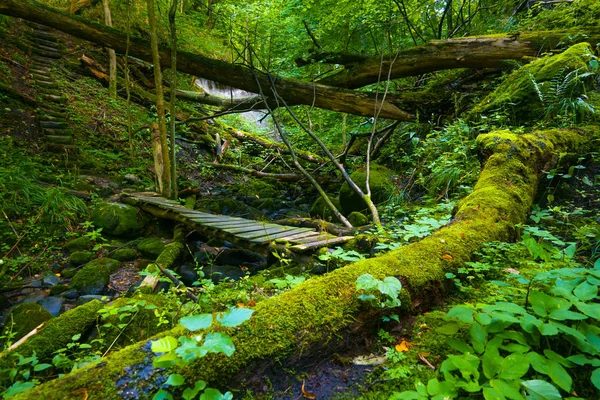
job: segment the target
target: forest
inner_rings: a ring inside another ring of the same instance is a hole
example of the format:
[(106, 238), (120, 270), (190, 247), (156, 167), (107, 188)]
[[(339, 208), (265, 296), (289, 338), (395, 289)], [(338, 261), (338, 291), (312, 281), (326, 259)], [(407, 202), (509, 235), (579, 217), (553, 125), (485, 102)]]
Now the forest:
[(517, 400), (600, 399), (600, 1), (589, 0), (0, 0), (0, 398), (5, 399), (201, 399), (333, 399), (456, 399)]

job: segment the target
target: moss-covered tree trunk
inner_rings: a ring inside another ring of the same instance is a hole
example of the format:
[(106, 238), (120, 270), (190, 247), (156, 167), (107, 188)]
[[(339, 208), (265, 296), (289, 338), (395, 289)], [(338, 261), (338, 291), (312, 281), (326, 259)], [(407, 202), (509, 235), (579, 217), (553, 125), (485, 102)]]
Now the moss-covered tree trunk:
[[(241, 327), (229, 331), (237, 350), (230, 358), (219, 355), (205, 357), (180, 372), (191, 378), (189, 383), (201, 379), (216, 384), (225, 384), (240, 370), (256, 371), (257, 367), (294, 354), (308, 355), (342, 335), (344, 331), (364, 322), (364, 316), (373, 315), (371, 310), (356, 297), (355, 280), (366, 272), (380, 279), (389, 276), (399, 277), (403, 283), (402, 299), (404, 307), (408, 309), (431, 301), (436, 293), (441, 294), (445, 273), (460, 267), (485, 243), (495, 240), (509, 240), (514, 233), (514, 225), (523, 222), (533, 202), (541, 171), (549, 168), (554, 156), (561, 152), (573, 151), (586, 144), (586, 138), (581, 131), (551, 130), (518, 136), (504, 130), (479, 136), (478, 142), (484, 154), (489, 156), (472, 193), (462, 200), (452, 222), (423, 240), (378, 257), (361, 261), (305, 282), (288, 292), (259, 302), (251, 319)], [(144, 364), (148, 351), (141, 342), (113, 354), (94, 365), (42, 385), (15, 398), (22, 399), (42, 397), (46, 400), (70, 398), (71, 394), (86, 388), (89, 399), (107, 399), (120, 398), (114, 382), (127, 374), (123, 368), (135, 364)], [(178, 336), (186, 333), (183, 328), (177, 328), (163, 334)]]
[(161, 181), (159, 185), (160, 191), (165, 198), (170, 198), (172, 193), (171, 174), (171, 167), (169, 150), (167, 138), (167, 132), (165, 112), (165, 106), (162, 82), (161, 57), (158, 47), (158, 39), (156, 23), (154, 0), (147, 0), (147, 7), (149, 27), (151, 42), (151, 47), (152, 59), (154, 66), (154, 73), (156, 92), (156, 108), (158, 119), (158, 125), (160, 136), (160, 147), (162, 154), (162, 158), (163, 166), (162, 170)]
[[(117, 63), (115, 50), (111, 48), (107, 47), (107, 51), (109, 56), (109, 96), (112, 98), (116, 98), (117, 94)], [(110, 9), (110, 0), (103, 0), (103, 7), (105, 22), (106, 26), (112, 27), (112, 17)]]

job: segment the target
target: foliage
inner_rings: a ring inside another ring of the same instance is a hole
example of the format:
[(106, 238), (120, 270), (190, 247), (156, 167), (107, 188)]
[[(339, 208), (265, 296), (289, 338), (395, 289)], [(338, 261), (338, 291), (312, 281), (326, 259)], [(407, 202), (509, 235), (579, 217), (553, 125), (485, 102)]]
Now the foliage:
[[(152, 342), (152, 351), (159, 354), (154, 358), (153, 365), (158, 368), (168, 368), (184, 366), (210, 353), (223, 354), (229, 357), (234, 353), (235, 347), (230, 336), (223, 332), (211, 332), (204, 334), (197, 334), (193, 337), (181, 336), (177, 339), (172, 336), (167, 336)], [(246, 308), (235, 308), (215, 316), (211, 314), (190, 315), (180, 319), (179, 324), (192, 332), (208, 329), (215, 324), (225, 328), (233, 328), (239, 326), (250, 318), (254, 311)], [(212, 398), (229, 400), (234, 397), (228, 392), (222, 395), (217, 389), (206, 388), (206, 382), (200, 380), (183, 390), (181, 397), (186, 400), (195, 398), (201, 392), (205, 393), (199, 398), (204, 399)], [(185, 378), (181, 375), (174, 373), (167, 378), (166, 385), (178, 388), (185, 384)], [(152, 399), (173, 398), (167, 390), (161, 388)]]
[(371, 274), (363, 274), (356, 280), (356, 289), (359, 293), (358, 298), (375, 306), (382, 308), (392, 308), (400, 306), (400, 301), (398, 298), (402, 285), (398, 279), (394, 277), (387, 277), (383, 280), (375, 279)]

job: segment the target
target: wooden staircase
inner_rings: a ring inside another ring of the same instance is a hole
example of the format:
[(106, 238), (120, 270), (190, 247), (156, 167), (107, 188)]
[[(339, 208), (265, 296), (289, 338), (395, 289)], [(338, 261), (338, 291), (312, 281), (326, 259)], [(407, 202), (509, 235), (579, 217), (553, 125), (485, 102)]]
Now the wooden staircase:
[(326, 232), (318, 232), (313, 228), (294, 227), (262, 222), (231, 216), (211, 214), (189, 209), (172, 200), (169, 200), (152, 193), (126, 193), (121, 196), (122, 202), (138, 207), (160, 217), (181, 222), (193, 229), (208, 236), (214, 236), (231, 242), (240, 246), (253, 248), (262, 247), (272, 248), (285, 247), (293, 251), (303, 252), (346, 242), (353, 238), (352, 236), (335, 236)]

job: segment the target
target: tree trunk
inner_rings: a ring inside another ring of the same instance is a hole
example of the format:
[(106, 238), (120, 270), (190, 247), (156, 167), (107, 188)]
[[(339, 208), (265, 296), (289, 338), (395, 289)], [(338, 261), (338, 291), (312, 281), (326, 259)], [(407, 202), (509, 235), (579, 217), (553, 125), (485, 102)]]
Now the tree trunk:
[(156, 107), (158, 119), (158, 125), (160, 137), (160, 145), (162, 156), (163, 167), (162, 176), (162, 181), (158, 184), (163, 186), (160, 190), (164, 197), (171, 198), (171, 175), (169, 149), (167, 138), (167, 131), (165, 113), (165, 106), (163, 93), (161, 64), (161, 56), (158, 47), (158, 39), (156, 27), (156, 22), (154, 6), (154, 0), (147, 0), (147, 4), (149, 27), (151, 40), (152, 58), (154, 65), (154, 72), (156, 92)]
[[(178, 371), (193, 381), (201, 379), (216, 384), (225, 385), (242, 368), (251, 374), (262, 366), (291, 355), (309, 356), (352, 329), (359, 329), (374, 311), (356, 297), (356, 279), (364, 273), (369, 273), (379, 280), (391, 275), (399, 277), (403, 284), (401, 298), (404, 309), (421, 308), (428, 302), (442, 299), (444, 275), (463, 266), (483, 244), (496, 240), (509, 240), (514, 234), (515, 224), (524, 222), (533, 201), (542, 170), (548, 170), (556, 154), (579, 149), (588, 142), (579, 130), (551, 130), (522, 135), (501, 131), (480, 135), (477, 140), (485, 155), (490, 155), (471, 194), (461, 201), (452, 222), (429, 237), (381, 256), (360, 261), (317, 278), (313, 278), (285, 293), (259, 302), (251, 319), (241, 327), (229, 332), (237, 349), (231, 357), (208, 356)], [(120, 398), (114, 382), (126, 375), (125, 367), (137, 364), (138, 369), (152, 363), (144, 358), (150, 355), (143, 341), (115, 353), (93, 365), (36, 387), (23, 394), (17, 395), (15, 399), (43, 398), (47, 400), (70, 398), (75, 391), (86, 389), (90, 400)], [(176, 336), (187, 334), (184, 328), (179, 327), (161, 334)]]
[(175, 143), (176, 125), (176, 108), (177, 86), (177, 47), (176, 16), (178, 1), (180, 0), (171, 0), (171, 4), (169, 12), (169, 28), (171, 43), (171, 63), (170, 67), (171, 73), (171, 85), (170, 108), (170, 130), (171, 152), (170, 158), (171, 164), (171, 193), (173, 198), (177, 199), (178, 194), (176, 166), (176, 147)]
[[(109, 97), (115, 99), (117, 96), (117, 61), (115, 51), (116, 50), (106, 47), (109, 57)], [(110, 0), (103, 0), (103, 7), (105, 22), (106, 26), (112, 27), (112, 20), (110, 8)]]
[(161, 135), (159, 126), (155, 123), (150, 123), (151, 145), (153, 154), (157, 188), (159, 193), (164, 193), (165, 189), (165, 182), (164, 177), (165, 169), (169, 170), (168, 164), (165, 163), (163, 156), (164, 153), (163, 148), (163, 144), (161, 139)]

